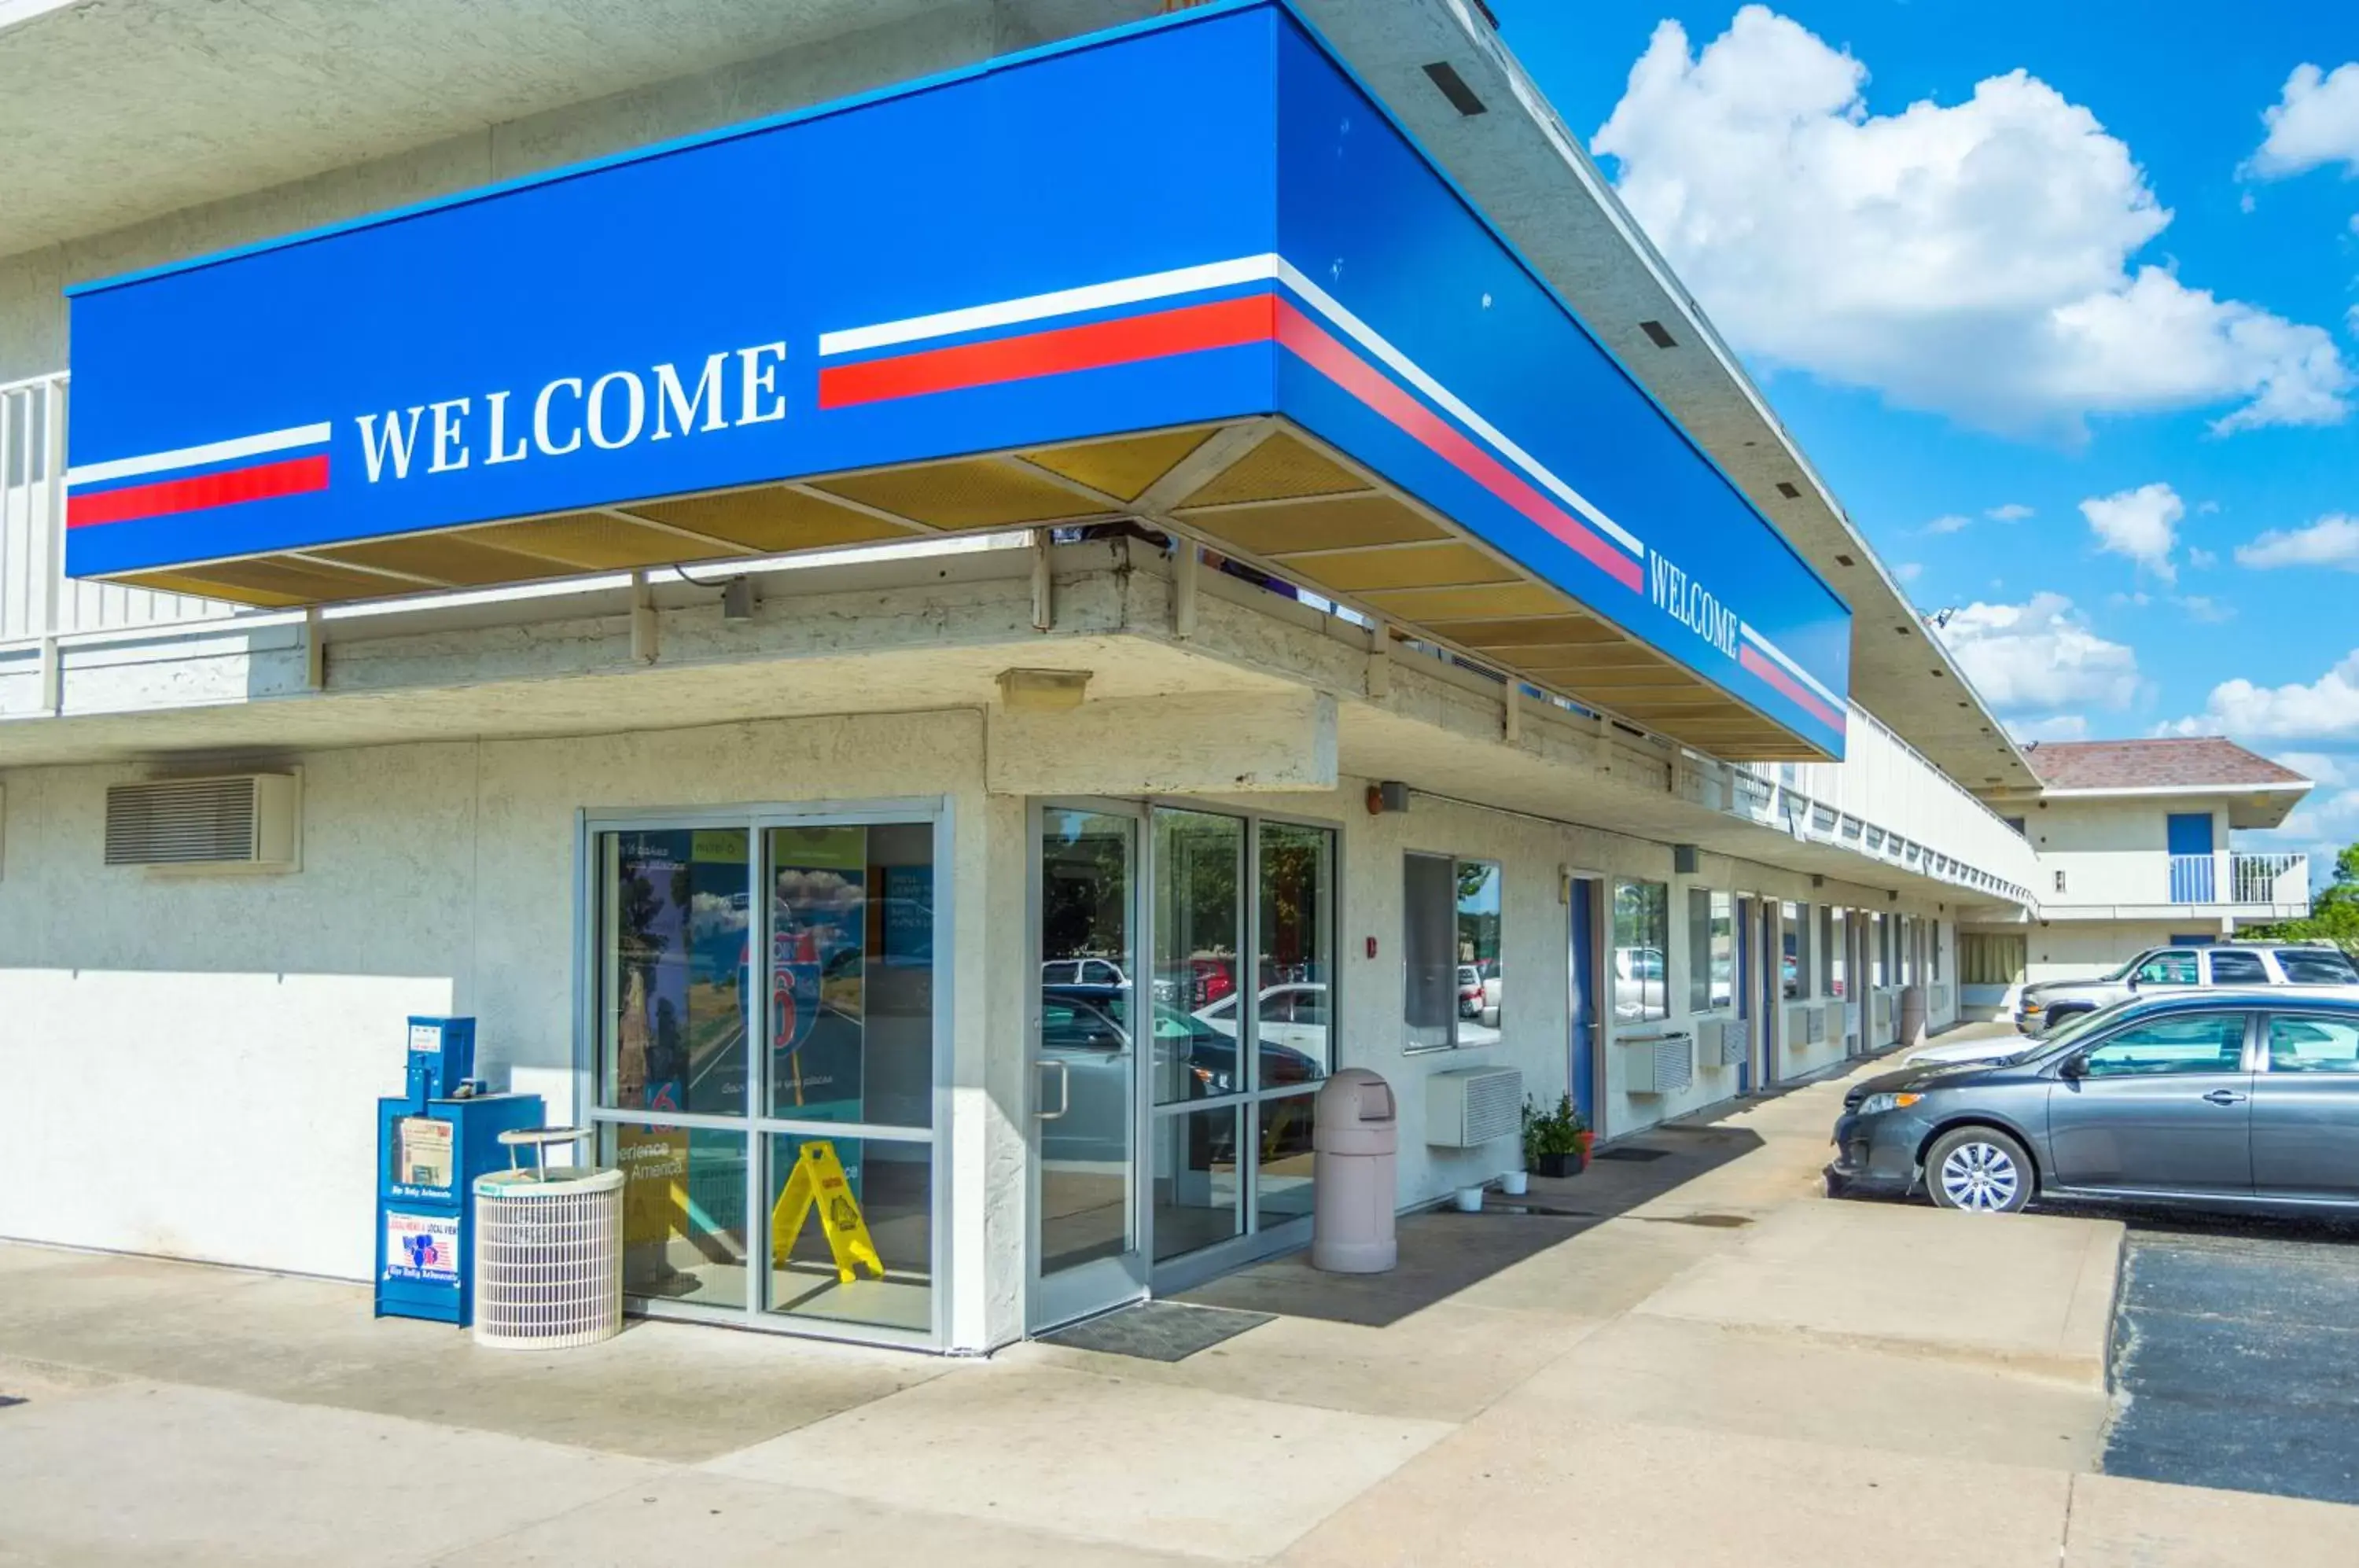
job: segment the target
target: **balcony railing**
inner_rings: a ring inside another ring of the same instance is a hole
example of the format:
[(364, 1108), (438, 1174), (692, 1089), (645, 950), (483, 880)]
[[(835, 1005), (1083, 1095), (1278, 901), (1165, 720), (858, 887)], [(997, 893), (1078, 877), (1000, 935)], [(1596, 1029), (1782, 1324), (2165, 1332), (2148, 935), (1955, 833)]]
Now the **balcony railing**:
[(2174, 904), (2306, 905), (2308, 901), (2308, 856), (2299, 853), (2254, 855), (2216, 852), (2211, 854), (2169, 856), (2168, 901)]

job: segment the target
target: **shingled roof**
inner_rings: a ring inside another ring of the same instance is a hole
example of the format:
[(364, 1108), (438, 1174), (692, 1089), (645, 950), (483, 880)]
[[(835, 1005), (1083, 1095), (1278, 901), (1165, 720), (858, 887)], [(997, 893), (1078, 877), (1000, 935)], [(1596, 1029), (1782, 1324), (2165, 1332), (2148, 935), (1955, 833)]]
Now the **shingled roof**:
[(2219, 736), (2120, 741), (2040, 743), (2024, 747), (2025, 755), (2044, 786), (2052, 789), (2123, 789), (2216, 786), (2230, 789), (2309, 785), (2305, 777)]

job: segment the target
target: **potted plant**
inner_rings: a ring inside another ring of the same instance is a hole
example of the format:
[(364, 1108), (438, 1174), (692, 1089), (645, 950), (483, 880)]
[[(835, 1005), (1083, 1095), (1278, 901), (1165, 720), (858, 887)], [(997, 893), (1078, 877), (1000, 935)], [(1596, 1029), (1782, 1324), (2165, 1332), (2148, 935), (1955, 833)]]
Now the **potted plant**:
[(1524, 1142), (1527, 1166), (1542, 1177), (1561, 1178), (1579, 1175), (1587, 1166), (1593, 1136), (1585, 1120), (1566, 1094), (1553, 1109), (1543, 1111), (1536, 1101), (1527, 1096), (1523, 1110)]

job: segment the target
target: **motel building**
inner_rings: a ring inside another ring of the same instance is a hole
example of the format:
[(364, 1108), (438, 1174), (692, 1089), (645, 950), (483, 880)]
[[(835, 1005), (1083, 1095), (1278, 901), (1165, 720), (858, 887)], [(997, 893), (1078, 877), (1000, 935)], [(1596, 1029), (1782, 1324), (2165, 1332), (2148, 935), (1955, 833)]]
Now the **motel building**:
[[(2036, 845), (1980, 796), (2038, 800), (2041, 785), (1473, 0), (805, 0), (673, 9), (662, 28), (603, 0), (353, 9), (331, 49), (247, 10), (180, 0), (0, 7), (0, 124), (12, 149), (0, 271), (0, 1236), (366, 1280), (373, 1271), (376, 1096), (399, 1093), (409, 1016), (475, 1018), (479, 1075), (596, 1130), (598, 1160), (625, 1171), (625, 1290), (647, 1314), (971, 1354), (1305, 1243), (1311, 1221), (1311, 1098), (1334, 1070), (1373, 1068), (1396, 1094), (1405, 1212), (1520, 1165), (1516, 1107), (1571, 1094), (1604, 1140), (1796, 1081), (1961, 1016), (1960, 930), (2033, 931), (2047, 893)], [(769, 1217), (801, 1149), (819, 1140), (842, 1163), (884, 1267), (842, 1282), (815, 1229), (777, 1247)]]

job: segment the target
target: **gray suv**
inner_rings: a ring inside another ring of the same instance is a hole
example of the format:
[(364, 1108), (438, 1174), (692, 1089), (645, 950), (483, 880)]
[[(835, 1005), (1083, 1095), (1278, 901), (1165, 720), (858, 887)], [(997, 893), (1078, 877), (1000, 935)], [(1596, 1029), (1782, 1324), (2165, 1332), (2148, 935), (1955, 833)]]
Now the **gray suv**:
[(1920, 1185), (1938, 1206), (1989, 1213), (2017, 1212), (2038, 1195), (2212, 1208), (2359, 1212), (2359, 996), (2276, 987), (2135, 998), (2066, 1022), (2050, 1037), (1995, 1062), (1919, 1068), (1878, 1076), (1851, 1089), (1833, 1135), (1837, 1156), (1826, 1171), (1829, 1192), (1907, 1196)]
[(2064, 1020), (2133, 996), (2185, 989), (2253, 985), (2359, 985), (2359, 971), (2344, 954), (2332, 947), (2279, 943), (2234, 943), (2212, 946), (2180, 946), (2147, 949), (2110, 973), (2094, 978), (2044, 982), (2023, 989), (2015, 1021), (2025, 1033), (2042, 1034)]

